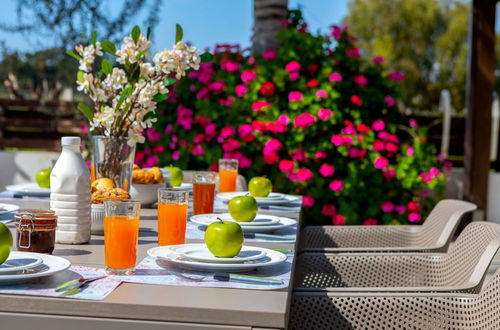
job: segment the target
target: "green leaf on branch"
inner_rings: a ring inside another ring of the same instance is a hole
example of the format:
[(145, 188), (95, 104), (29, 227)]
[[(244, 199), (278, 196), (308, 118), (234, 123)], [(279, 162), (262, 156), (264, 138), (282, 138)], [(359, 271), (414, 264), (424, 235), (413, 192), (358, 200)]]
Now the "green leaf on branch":
[(144, 50), (140, 52), (136, 55), (135, 59), (136, 57), (136, 60), (140, 60), (143, 55), (148, 51), (146, 50)]
[(148, 26), (147, 31), (146, 38), (149, 40), (151, 33), (151, 28), (149, 27)]
[(183, 36), (183, 31), (182, 27), (178, 24), (176, 24), (176, 34), (175, 38), (176, 42), (177, 43), (182, 40)]
[(91, 44), (95, 46), (96, 45), (97, 35), (96, 31), (93, 31), (91, 35)]
[(84, 82), (84, 74), (86, 74), (82, 71), (78, 71), (77, 76), (77, 80), (81, 82)]
[(72, 51), (68, 50), (67, 52), (66, 50), (66, 54), (67, 54), (72, 57), (76, 59), (77, 60), (81, 60), (82, 58), (82, 57)]
[(202, 63), (209, 62), (213, 61), (214, 57), (214, 55), (208, 52), (206, 52), (200, 55), (200, 59)]
[(107, 75), (112, 73), (113, 67), (112, 63), (108, 60), (104, 59), (101, 64), (101, 72)]
[(152, 119), (157, 117), (156, 114), (155, 110), (151, 111), (145, 114), (143, 118), (144, 121), (148, 119)]
[(137, 44), (137, 42), (139, 39), (141, 32), (139, 26), (137, 26), (137, 25), (133, 27), (131, 35), (134, 42), (135, 43)]
[(168, 98), (168, 94), (157, 94), (153, 97), (153, 101), (157, 103), (160, 102), (161, 102), (167, 99)]
[(120, 98), (118, 102), (117, 101), (116, 109), (119, 110), (124, 101), (129, 97), (132, 92), (132, 86), (128, 85), (127, 87), (122, 90)]
[(94, 114), (92, 110), (86, 104), (80, 103), (77, 107), (88, 120), (91, 121), (93, 120)]
[(101, 46), (104, 51), (112, 55), (116, 56), (116, 47), (113, 42), (109, 41), (103, 41), (102, 43), (101, 41)]
[(168, 78), (164, 80), (163, 83), (164, 86), (167, 87), (175, 83), (176, 81), (176, 79), (172, 78)]

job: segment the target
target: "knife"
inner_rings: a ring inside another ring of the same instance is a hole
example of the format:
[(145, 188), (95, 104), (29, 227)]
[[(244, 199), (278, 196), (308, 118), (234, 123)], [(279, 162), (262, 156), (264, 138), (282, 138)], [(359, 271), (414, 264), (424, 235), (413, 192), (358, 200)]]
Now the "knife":
[(244, 238), (251, 239), (258, 239), (271, 240), (290, 241), (295, 241), (295, 237), (293, 237), (269, 234), (255, 233), (244, 233)]

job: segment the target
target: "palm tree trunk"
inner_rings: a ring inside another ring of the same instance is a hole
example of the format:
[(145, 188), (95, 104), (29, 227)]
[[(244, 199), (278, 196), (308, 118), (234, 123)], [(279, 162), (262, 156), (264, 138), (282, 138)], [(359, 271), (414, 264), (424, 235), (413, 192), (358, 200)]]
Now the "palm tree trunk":
[(266, 50), (271, 49), (275, 49), (278, 47), (278, 43), (276, 39), (276, 35), (282, 28), (281, 21), (287, 18), (288, 10), (288, 0), (254, 0), (254, 27), (253, 29), (254, 33), (252, 39), (253, 44), (252, 51), (255, 53), (261, 53)]

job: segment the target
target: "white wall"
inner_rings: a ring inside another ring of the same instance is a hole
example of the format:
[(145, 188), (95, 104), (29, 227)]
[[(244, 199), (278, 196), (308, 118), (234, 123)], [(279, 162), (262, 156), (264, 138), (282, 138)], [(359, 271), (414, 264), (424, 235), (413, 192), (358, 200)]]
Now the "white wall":
[(38, 170), (52, 167), (60, 154), (56, 152), (50, 152), (22, 151), (18, 152), (0, 151), (0, 191), (5, 190), (5, 185), (31, 182), (35, 182), (35, 175)]

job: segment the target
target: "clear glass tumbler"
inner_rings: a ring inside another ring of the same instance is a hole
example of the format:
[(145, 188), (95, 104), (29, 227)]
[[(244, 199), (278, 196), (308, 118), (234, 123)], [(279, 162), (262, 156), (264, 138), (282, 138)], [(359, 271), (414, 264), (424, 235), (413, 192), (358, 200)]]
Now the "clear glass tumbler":
[(215, 188), (217, 173), (213, 172), (197, 172), (193, 174), (193, 211), (194, 215), (201, 214), (213, 213), (213, 208), (215, 193)]
[(239, 163), (237, 159), (219, 159), (219, 192), (236, 192), (236, 184), (238, 173), (238, 169)]
[(185, 239), (186, 228), (188, 209), (189, 191), (167, 188), (158, 189), (158, 245), (168, 245), (185, 244)]

